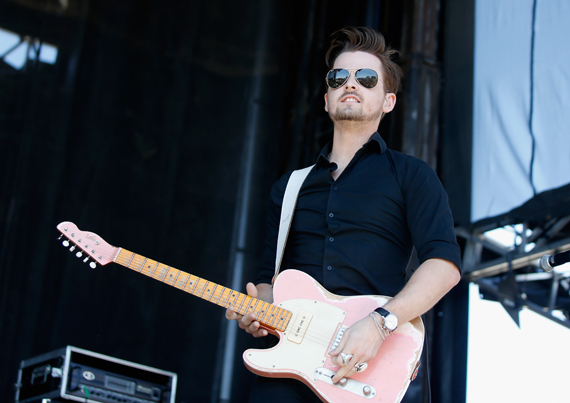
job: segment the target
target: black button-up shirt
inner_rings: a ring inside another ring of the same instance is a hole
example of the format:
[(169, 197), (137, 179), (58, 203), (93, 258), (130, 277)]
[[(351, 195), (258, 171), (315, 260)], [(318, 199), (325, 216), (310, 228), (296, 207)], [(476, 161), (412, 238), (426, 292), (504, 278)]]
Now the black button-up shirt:
[[(294, 216), (282, 263), (281, 270), (293, 268), (306, 272), (331, 292), (341, 295), (383, 295), (394, 296), (405, 284), (407, 266), (414, 245), (421, 263), (430, 258), (446, 259), (460, 268), (460, 252), (455, 236), (447, 195), (434, 171), (423, 161), (388, 149), (380, 135), (376, 133), (357, 153), (335, 182), (330, 172), (337, 167), (327, 159), (333, 144), (325, 146), (318, 158), (316, 165), (309, 174), (300, 191)], [(272, 189), (268, 215), (268, 232), (261, 270), (257, 282), (270, 283), (274, 272), (277, 237), (282, 200), (290, 172), (275, 183)]]

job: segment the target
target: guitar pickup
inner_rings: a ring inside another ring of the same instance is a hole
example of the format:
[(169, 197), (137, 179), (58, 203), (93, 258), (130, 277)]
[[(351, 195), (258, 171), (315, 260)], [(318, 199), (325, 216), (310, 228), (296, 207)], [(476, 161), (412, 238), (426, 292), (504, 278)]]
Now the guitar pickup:
[(289, 341), (299, 344), (301, 343), (304, 337), (310, 323), (313, 317), (313, 315), (309, 312), (300, 310), (298, 315), (292, 327), (292, 329), (289, 333), (288, 338)]

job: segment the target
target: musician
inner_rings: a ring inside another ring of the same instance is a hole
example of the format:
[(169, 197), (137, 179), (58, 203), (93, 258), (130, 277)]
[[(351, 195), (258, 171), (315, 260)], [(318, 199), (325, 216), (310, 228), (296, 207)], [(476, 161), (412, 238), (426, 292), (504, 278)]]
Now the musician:
[[(306, 272), (331, 292), (340, 295), (382, 295), (393, 296), (380, 312), (364, 316), (347, 330), (337, 348), (330, 352), (333, 364), (341, 366), (333, 379), (335, 383), (366, 368), (365, 363), (375, 357), (383, 341), (394, 328), (394, 320), (401, 324), (416, 318), (430, 309), (460, 280), (460, 251), (454, 234), (453, 221), (446, 194), (436, 174), (425, 162), (389, 149), (377, 130), (383, 115), (393, 110), (402, 71), (392, 59), (396, 52), (385, 45), (384, 37), (373, 29), (348, 27), (335, 32), (325, 59), (329, 68), (324, 106), (334, 124), (333, 140), (323, 148), (300, 191), (293, 221), (280, 271), (292, 268)], [(277, 237), (282, 200), (290, 173), (283, 176), (272, 188), (268, 217), (268, 232), (262, 268), (255, 285), (249, 282), (246, 287), (248, 295), (273, 302), (271, 280), (274, 272)], [(308, 387), (295, 380), (257, 377), (249, 402), (320, 402)], [(238, 321), (240, 328), (256, 337), (266, 336), (268, 331), (260, 326), (252, 313), (241, 317), (230, 306), (225, 314), (228, 319)], [(414, 246), (421, 264), (406, 282), (406, 269)]]

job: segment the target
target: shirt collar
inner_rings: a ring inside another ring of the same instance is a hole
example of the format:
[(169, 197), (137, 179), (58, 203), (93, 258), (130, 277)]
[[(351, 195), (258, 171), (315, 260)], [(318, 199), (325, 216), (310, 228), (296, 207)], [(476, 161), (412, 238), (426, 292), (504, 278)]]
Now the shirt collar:
[[(376, 148), (379, 154), (383, 154), (387, 149), (387, 145), (378, 132), (375, 132), (370, 138), (362, 147), (372, 149)], [(327, 157), (330, 155), (332, 148), (332, 141), (324, 146), (319, 155), (317, 159), (317, 165), (325, 164), (329, 162)]]

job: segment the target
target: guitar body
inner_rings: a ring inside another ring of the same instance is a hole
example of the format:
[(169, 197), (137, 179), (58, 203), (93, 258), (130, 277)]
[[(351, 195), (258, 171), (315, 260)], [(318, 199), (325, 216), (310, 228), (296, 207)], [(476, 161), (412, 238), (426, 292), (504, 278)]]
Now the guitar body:
[(285, 331), (275, 331), (280, 339), (275, 347), (264, 350), (250, 349), (245, 351), (243, 355), (244, 362), (248, 369), (260, 376), (282, 378), (294, 378), (306, 384), (325, 402), (343, 403), (356, 402), (372, 402), (395, 403), (400, 402), (416, 372), (423, 346), (424, 328), (420, 317), (400, 326), (382, 344), (375, 358), (368, 362), (368, 369), (349, 378), (345, 385), (333, 384), (330, 378), (339, 369), (332, 362), (328, 353), (341, 336), (343, 329), (362, 319), (376, 308), (385, 304), (389, 298), (380, 296), (358, 296), (346, 297), (333, 294), (329, 292), (310, 276), (297, 270), (284, 270), (278, 277), (274, 286), (274, 304), (294, 313)]

